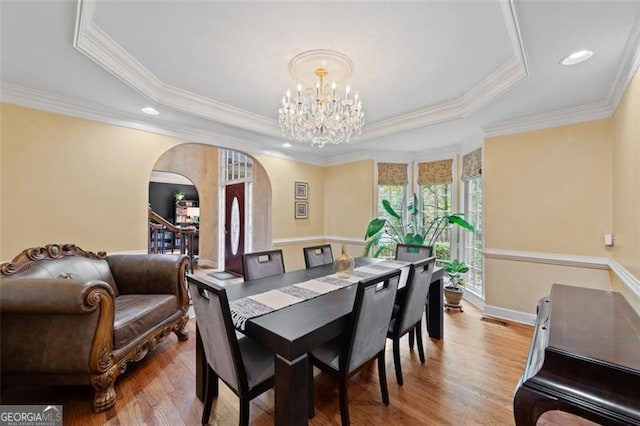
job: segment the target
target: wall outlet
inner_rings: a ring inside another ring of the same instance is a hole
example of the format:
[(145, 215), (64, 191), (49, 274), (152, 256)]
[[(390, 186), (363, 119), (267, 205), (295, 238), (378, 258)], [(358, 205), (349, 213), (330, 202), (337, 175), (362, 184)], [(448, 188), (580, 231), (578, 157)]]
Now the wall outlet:
[(604, 244), (607, 246), (613, 246), (613, 235), (611, 234), (604, 234)]

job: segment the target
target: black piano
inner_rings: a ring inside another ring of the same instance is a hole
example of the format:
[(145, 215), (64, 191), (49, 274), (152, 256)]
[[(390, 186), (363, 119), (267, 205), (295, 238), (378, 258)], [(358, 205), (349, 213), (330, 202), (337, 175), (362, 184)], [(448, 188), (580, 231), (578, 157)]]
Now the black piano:
[(524, 373), (518, 384), (514, 398), (514, 413), (516, 426), (534, 425), (543, 413), (550, 410), (559, 410), (572, 413), (603, 425), (640, 425), (640, 318), (620, 293), (554, 284), (550, 296), (542, 299), (538, 305), (537, 319), (531, 346)]

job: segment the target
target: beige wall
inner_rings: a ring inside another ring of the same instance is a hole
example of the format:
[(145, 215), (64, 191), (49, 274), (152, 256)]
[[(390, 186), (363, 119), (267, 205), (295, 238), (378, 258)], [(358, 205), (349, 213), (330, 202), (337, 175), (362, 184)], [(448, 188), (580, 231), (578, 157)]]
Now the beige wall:
[(350, 237), (363, 240), (367, 225), (375, 215), (374, 206), (374, 163), (371, 159), (329, 167), (325, 170), (325, 216), (324, 226), (326, 235), (331, 236)]
[(612, 231), (611, 189), (612, 175), (611, 151), (613, 128), (609, 119), (485, 140), (483, 172), (485, 188), (485, 248), (551, 253), (609, 257), (609, 251), (603, 244), (603, 235)]
[[(613, 258), (634, 276), (636, 280), (640, 280), (640, 72), (636, 74), (619, 105), (613, 118), (614, 128), (613, 161), (613, 230), (614, 237)], [(636, 304), (636, 308), (640, 310), (640, 302)]]
[[(324, 214), (325, 206), (324, 183), (324, 167), (295, 162), (291, 160), (260, 155), (254, 155), (264, 168), (271, 182), (271, 198), (272, 236), (273, 240), (285, 239), (289, 240), (294, 239), (324, 236)], [(285, 270), (291, 270), (304, 268), (304, 261), (302, 255), (302, 247), (314, 244), (314, 242), (308, 241), (302, 244), (295, 243), (277, 244), (277, 248), (282, 248), (285, 259)], [(295, 182), (308, 182), (308, 199), (299, 201), (308, 201), (308, 219), (294, 219), (294, 188)]]
[(163, 152), (182, 141), (177, 139), (76, 118), (3, 104), (0, 104), (2, 157), (1, 164), (2, 188), (0, 259), (9, 260), (25, 248), (51, 243), (74, 243), (84, 249), (114, 251), (147, 250), (147, 216), (149, 176), (157, 159)]
[(608, 270), (518, 261), (489, 258), (485, 260), (485, 296), (486, 304), (494, 307), (532, 314), (535, 314), (537, 303), (541, 298), (549, 295), (551, 286), (555, 283), (589, 288), (610, 290)]
[[(610, 118), (586, 123), (488, 139), (485, 142), (483, 155), (485, 248), (492, 249), (598, 257), (610, 257), (611, 252), (603, 243), (603, 234), (612, 232), (612, 159), (611, 155), (613, 128)], [(489, 305), (533, 314), (540, 295), (548, 294), (552, 283), (559, 282), (605, 289), (611, 289), (606, 271), (488, 258), (485, 263), (485, 301)]]
[(198, 192), (200, 212), (199, 245), (199, 258), (205, 263), (216, 266), (218, 262), (219, 206), (219, 149), (208, 145), (190, 143), (192, 144), (184, 144), (174, 147), (162, 154), (154, 166), (154, 170), (167, 171), (180, 174), (192, 181)]

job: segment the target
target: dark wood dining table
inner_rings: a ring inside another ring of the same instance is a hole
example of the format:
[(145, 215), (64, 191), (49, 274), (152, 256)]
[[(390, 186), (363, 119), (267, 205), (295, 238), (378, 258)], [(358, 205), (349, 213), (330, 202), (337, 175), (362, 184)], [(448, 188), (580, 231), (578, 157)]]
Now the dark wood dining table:
[[(352, 285), (247, 321), (243, 333), (273, 351), (275, 355), (275, 425), (308, 425), (308, 352), (323, 343), (345, 332), (353, 305), (357, 286)], [(227, 295), (230, 301), (299, 283), (335, 273), (335, 267), (331, 264), (315, 268), (288, 272), (284, 274), (243, 283), (233, 284), (226, 287)], [(443, 268), (435, 268), (426, 303), (427, 330), (430, 337), (440, 340), (443, 336)], [(200, 336), (196, 326), (196, 396), (203, 401), (206, 385), (206, 361)], [(381, 260), (361, 257), (355, 259), (357, 268)], [(206, 278), (200, 275), (189, 275), (192, 279), (207, 283)]]

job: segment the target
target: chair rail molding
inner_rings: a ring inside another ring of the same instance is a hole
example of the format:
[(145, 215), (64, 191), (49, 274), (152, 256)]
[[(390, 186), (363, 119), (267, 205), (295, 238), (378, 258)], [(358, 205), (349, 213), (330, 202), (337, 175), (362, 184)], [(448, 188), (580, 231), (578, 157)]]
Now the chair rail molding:
[(510, 250), (494, 249), (485, 249), (483, 252), (485, 258), (492, 259), (509, 260), (533, 263), (538, 263), (554, 265), (569, 266), (596, 269), (609, 269), (610, 258), (595, 257), (550, 253), (531, 252)]
[(592, 257), (550, 253), (530, 252), (510, 250), (492, 249), (485, 249), (483, 252), (485, 258), (490, 259), (510, 260), (515, 261), (586, 268), (607, 270), (611, 271), (635, 294), (640, 298), (640, 280), (614, 259), (601, 257)]
[(609, 263), (609, 266), (612, 272), (637, 296), (640, 297), (640, 279), (637, 278), (632, 274), (618, 262), (612, 258)]
[(275, 247), (282, 246), (304, 244), (321, 242), (332, 243), (340, 243), (365, 246), (367, 244), (364, 240), (352, 237), (330, 236), (318, 235), (320, 236), (311, 236), (299, 237), (283, 238), (273, 239), (271, 244)]

